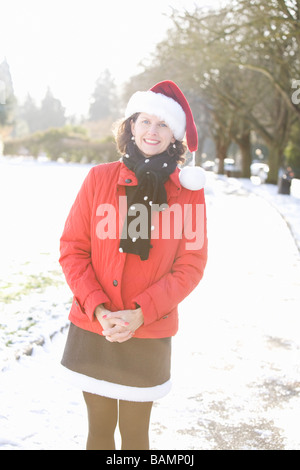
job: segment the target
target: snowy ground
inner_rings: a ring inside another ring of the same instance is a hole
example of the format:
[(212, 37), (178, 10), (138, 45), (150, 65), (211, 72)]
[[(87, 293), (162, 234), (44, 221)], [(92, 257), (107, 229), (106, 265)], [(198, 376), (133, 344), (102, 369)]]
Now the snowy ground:
[[(152, 449), (192, 450), (203, 449), (300, 449), (300, 342), (299, 337), (300, 273), (299, 244), (300, 198), (276, 194), (276, 187), (266, 185), (258, 186), (249, 181), (221, 178), (209, 173), (206, 189), (209, 235), (209, 260), (204, 279), (192, 294), (180, 306), (180, 330), (173, 342), (173, 389), (168, 396), (155, 404), (152, 415), (151, 428)], [(64, 282), (58, 264), (58, 239), (71, 204), (83, 179), (90, 167), (86, 166), (0, 159), (0, 375), (0, 450), (32, 450), (84, 449), (86, 436), (86, 413), (80, 391), (71, 388), (61, 377), (59, 363), (65, 340), (68, 310), (71, 294)]]

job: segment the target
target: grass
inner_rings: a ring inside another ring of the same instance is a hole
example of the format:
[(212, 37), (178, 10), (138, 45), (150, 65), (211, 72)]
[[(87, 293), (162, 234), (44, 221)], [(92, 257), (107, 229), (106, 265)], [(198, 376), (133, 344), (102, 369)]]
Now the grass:
[(50, 286), (55, 286), (62, 285), (64, 281), (62, 278), (61, 273), (57, 271), (51, 271), (46, 275), (42, 273), (36, 274), (28, 274), (18, 273), (15, 277), (15, 282), (9, 281), (0, 281), (0, 302), (8, 304), (7, 303), (20, 300), (23, 296), (31, 294), (34, 292), (42, 292), (46, 288)]
[[(1, 276), (0, 281), (0, 356), (6, 348), (16, 351), (22, 351), (36, 341), (41, 341), (40, 332), (35, 327), (46, 319), (47, 321), (54, 315), (60, 302), (58, 302), (53, 291), (53, 302), (52, 299), (52, 288), (59, 288), (66, 283), (62, 272), (55, 261), (55, 265), (48, 257), (49, 253), (44, 253), (45, 257), (42, 261), (38, 260), (39, 267), (36, 265), (35, 260), (26, 261), (17, 265), (13, 262), (7, 266), (6, 273)], [(50, 298), (49, 293), (43, 294), (50, 288)], [(64, 302), (61, 308), (65, 308)]]

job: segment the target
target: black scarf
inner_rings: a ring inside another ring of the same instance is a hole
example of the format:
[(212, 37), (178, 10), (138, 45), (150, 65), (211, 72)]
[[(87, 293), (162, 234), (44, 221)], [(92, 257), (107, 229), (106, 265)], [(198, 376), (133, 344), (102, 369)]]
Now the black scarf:
[(141, 260), (147, 260), (149, 256), (149, 251), (151, 247), (151, 209), (160, 211), (166, 208), (167, 200), (167, 196), (164, 184), (177, 167), (177, 163), (174, 157), (169, 156), (166, 151), (160, 154), (146, 158), (140, 151), (132, 140), (126, 147), (126, 154), (123, 158), (123, 162), (128, 168), (134, 172), (138, 181), (138, 186), (126, 186), (126, 192), (128, 209), (127, 216), (123, 229), (120, 245), (120, 251), (136, 254), (140, 256)]

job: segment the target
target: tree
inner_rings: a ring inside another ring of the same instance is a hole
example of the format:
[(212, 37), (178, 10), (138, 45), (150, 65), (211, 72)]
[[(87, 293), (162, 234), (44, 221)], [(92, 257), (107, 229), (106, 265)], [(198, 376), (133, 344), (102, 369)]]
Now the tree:
[(7, 63), (6, 58), (0, 65), (0, 127), (2, 127), (13, 124), (16, 102), (14, 95), (12, 79), (8, 63)]
[(287, 146), (285, 150), (286, 163), (291, 166), (297, 178), (300, 178), (300, 124), (297, 120), (292, 127)]
[(298, 75), (300, 67), (300, 53), (299, 49), (300, 41), (300, 2), (296, 0), (253, 0), (249, 2), (245, 0), (235, 0), (227, 10), (229, 21), (227, 29), (222, 31), (226, 39), (232, 37), (236, 38), (230, 61), (239, 69), (247, 70), (255, 73), (253, 84), (266, 83), (266, 94), (246, 117), (249, 122), (264, 139), (268, 146), (269, 154), (268, 161), (270, 170), (267, 181), (276, 183), (279, 168), (282, 163), (284, 150), (293, 122), (300, 119), (300, 108), (292, 99), (292, 88), (294, 80)]
[(300, 121), (300, 109), (291, 99), (293, 79), (298, 78), (300, 66), (300, 0), (251, 0), (235, 0), (229, 8), (228, 13), (233, 19), (225, 34), (240, 35), (242, 31), (246, 30), (251, 38), (250, 43), (245, 34), (237, 49), (232, 62), (254, 71), (268, 80), (270, 86), (274, 88), (282, 97), (286, 105)]
[(92, 121), (97, 121), (109, 118), (115, 119), (118, 109), (118, 103), (116, 93), (116, 87), (113, 79), (108, 69), (106, 69), (99, 77), (96, 82), (95, 89), (93, 93), (89, 110), (89, 119)]
[(250, 176), (251, 147), (250, 136), (252, 131), (259, 133), (267, 144), (269, 151), (269, 181), (275, 183), (290, 130), (295, 119), (299, 119), (300, 113), (299, 107), (291, 98), (293, 92), (292, 85), (300, 70), (299, 35), (300, 4), (298, 0), (235, 0), (225, 8), (217, 11), (209, 11), (196, 7), (192, 13), (186, 12), (182, 14), (173, 11), (172, 17), (174, 25), (168, 34), (168, 38), (159, 44), (154, 57), (155, 67), (151, 67), (154, 74), (167, 76), (169, 70), (174, 80), (178, 80), (190, 94), (203, 103), (211, 115), (211, 132), (216, 142), (221, 171), (227, 143), (231, 139), (239, 145), (243, 159), (243, 176)]
[(33, 133), (41, 129), (40, 124), (41, 126), (40, 117), (40, 110), (33, 99), (30, 94), (28, 94), (24, 103), (21, 107), (20, 112), (20, 118), (25, 121), (28, 127), (28, 132)]
[(48, 88), (44, 98), (41, 103), (41, 107), (39, 111), (39, 130), (45, 130), (54, 127), (61, 127), (65, 125), (66, 121), (65, 113), (65, 109), (62, 105), (60, 100), (55, 98), (52, 93), (49, 87)]

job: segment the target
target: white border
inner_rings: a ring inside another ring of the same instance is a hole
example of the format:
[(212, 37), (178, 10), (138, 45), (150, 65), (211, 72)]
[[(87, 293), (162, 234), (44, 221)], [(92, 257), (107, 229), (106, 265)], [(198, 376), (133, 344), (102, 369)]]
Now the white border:
[(163, 397), (168, 394), (171, 389), (172, 384), (170, 379), (161, 385), (150, 387), (136, 387), (128, 386), (112, 383), (102, 380), (100, 380), (72, 371), (64, 366), (62, 366), (63, 370), (63, 378), (67, 380), (70, 384), (83, 391), (115, 399), (118, 399), (130, 401), (143, 402), (154, 401)]

